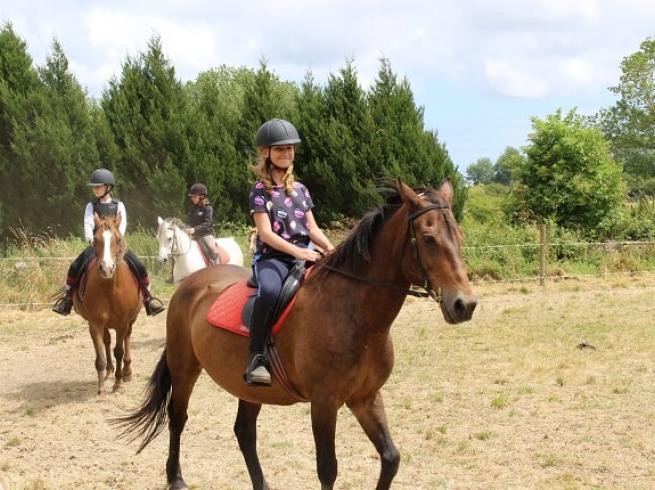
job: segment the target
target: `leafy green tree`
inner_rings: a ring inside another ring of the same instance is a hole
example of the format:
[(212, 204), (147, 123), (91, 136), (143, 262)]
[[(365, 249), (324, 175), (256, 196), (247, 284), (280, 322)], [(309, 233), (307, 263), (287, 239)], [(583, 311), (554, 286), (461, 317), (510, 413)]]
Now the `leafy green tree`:
[(616, 104), (600, 113), (600, 122), (605, 133), (611, 142), (614, 155), (623, 164), (627, 180), (633, 192), (644, 192), (651, 195), (655, 194), (655, 39), (649, 38), (642, 42), (638, 51), (623, 59), (621, 64), (622, 74), (618, 85), (610, 88), (618, 97)]
[(622, 167), (611, 158), (609, 143), (599, 130), (585, 126), (582, 119), (573, 109), (563, 118), (560, 109), (543, 120), (532, 118), (533, 130), (529, 137), (529, 145), (524, 148), (527, 158), (520, 170), (520, 181), (515, 190), (516, 211), (519, 216), (540, 221), (551, 220), (563, 228), (578, 229), (589, 235), (602, 235), (607, 231), (614, 214), (620, 206), (624, 197), (621, 177)]
[(493, 175), (492, 182), (508, 185), (516, 180), (516, 175), (518, 171), (524, 163), (525, 157), (518, 149), (508, 146), (501, 155), (497, 159), (493, 169)]
[(147, 51), (136, 58), (129, 58), (124, 62), (120, 80), (112, 79), (102, 98), (102, 106), (120, 152), (120, 159), (115, 169), (118, 181), (117, 188), (128, 206), (132, 221), (139, 221), (149, 225), (155, 223), (157, 215), (178, 213), (183, 206), (188, 185), (185, 178), (189, 164), (191, 151), (189, 147), (188, 130), (190, 124), (187, 99), (181, 83), (176, 77), (174, 68), (164, 55), (160, 39), (156, 37), (149, 41)]
[(494, 166), (492, 162), (489, 158), (483, 157), (478, 159), (475, 163), (470, 164), (467, 169), (467, 179), (475, 185), (478, 184), (487, 184), (492, 182), (494, 178)]

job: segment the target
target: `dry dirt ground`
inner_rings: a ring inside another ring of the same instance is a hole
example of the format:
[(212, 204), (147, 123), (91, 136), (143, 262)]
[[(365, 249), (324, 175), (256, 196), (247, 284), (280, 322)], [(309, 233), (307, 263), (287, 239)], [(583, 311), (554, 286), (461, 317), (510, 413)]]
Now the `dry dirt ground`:
[[(472, 322), (459, 326), (447, 326), (435, 305), (425, 300), (409, 299), (392, 329), (396, 352), (396, 368), (383, 391), (392, 435), (403, 459), (393, 488), (413, 489), (598, 488), (655, 488), (655, 277), (588, 281), (564, 281), (541, 288), (535, 284), (478, 286), (481, 304)], [(134, 380), (121, 391), (98, 399), (92, 347), (84, 322), (76, 314), (64, 319), (47, 311), (27, 312), (0, 310), (0, 489), (164, 489), (168, 430), (136, 457), (136, 446), (120, 442), (106, 420), (138, 405), (141, 392), (159, 357), (164, 339), (164, 315), (153, 319), (140, 315), (133, 333)], [(202, 375), (192, 396), (188, 423), (182, 441), (182, 466), (187, 484), (196, 489), (250, 489), (247, 473), (232, 430), (237, 402)], [(308, 404), (263, 408), (259, 421), (259, 452), (268, 481), (274, 489), (318, 489)], [(338, 489), (374, 488), (379, 470), (378, 456), (350, 413), (344, 408), (339, 415), (336, 446), (339, 463)]]

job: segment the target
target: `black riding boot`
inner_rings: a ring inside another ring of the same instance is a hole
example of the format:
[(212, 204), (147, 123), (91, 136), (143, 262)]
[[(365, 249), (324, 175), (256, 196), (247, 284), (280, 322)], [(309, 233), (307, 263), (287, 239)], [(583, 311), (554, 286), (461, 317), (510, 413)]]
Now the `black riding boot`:
[(66, 282), (65, 291), (65, 295), (57, 299), (55, 303), (52, 308), (52, 311), (62, 315), (66, 316), (70, 314), (73, 306), (73, 297), (74, 289), (77, 283), (77, 277), (73, 275), (68, 275)]
[(68, 291), (65, 296), (59, 297), (53, 306), (51, 310), (59, 314), (66, 316), (70, 314), (73, 306), (72, 291), (69, 296)]
[(247, 384), (250, 385), (256, 385), (271, 386), (271, 375), (265, 355), (261, 352), (251, 352), (250, 356), (244, 377)]
[(269, 312), (265, 312), (264, 316), (253, 311), (250, 323), (250, 356), (244, 376), (245, 380), (248, 385), (258, 385), (271, 386), (271, 376), (269, 364), (264, 354), (264, 349), (267, 337), (272, 326)]
[(161, 300), (151, 295), (149, 291), (146, 290), (147, 296), (144, 293), (144, 305), (146, 312), (148, 316), (154, 316), (162, 312), (166, 309)]

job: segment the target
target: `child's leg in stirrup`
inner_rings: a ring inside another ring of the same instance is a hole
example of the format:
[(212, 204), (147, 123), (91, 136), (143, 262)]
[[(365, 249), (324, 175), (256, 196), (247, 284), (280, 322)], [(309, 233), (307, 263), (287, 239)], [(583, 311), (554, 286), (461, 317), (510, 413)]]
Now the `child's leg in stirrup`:
[(206, 245), (206, 247), (210, 256), (210, 260), (213, 265), (221, 264), (220, 258), (220, 254), (218, 248), (216, 244), (216, 238), (212, 235), (208, 235), (202, 238), (202, 239)]
[(79, 277), (82, 267), (93, 253), (93, 247), (87, 247), (72, 263), (69, 268), (65, 286), (65, 294), (56, 301), (51, 310), (65, 316), (71, 313), (73, 305), (73, 294), (79, 280)]
[(156, 315), (165, 310), (165, 308), (161, 300), (153, 296), (150, 291), (150, 280), (145, 266), (134, 253), (128, 250), (125, 255), (126, 260), (132, 270), (136, 275), (139, 281), (140, 287), (144, 300), (144, 305), (147, 315), (152, 316)]

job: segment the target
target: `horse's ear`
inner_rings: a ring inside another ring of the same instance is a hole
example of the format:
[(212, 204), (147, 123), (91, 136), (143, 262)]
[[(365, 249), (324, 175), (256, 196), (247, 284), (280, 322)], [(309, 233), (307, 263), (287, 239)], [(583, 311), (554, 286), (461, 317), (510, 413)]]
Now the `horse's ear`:
[(158, 227), (159, 226), (161, 226), (164, 221), (159, 215), (157, 218)]
[(445, 201), (449, 204), (452, 204), (454, 194), (454, 190), (452, 182), (450, 178), (445, 178), (442, 182), (437, 190)]
[(401, 178), (397, 178), (395, 182), (395, 186), (397, 191), (403, 202), (411, 208), (415, 208), (420, 206), (420, 199), (414, 190), (403, 182)]
[(94, 220), (94, 225), (97, 226), (98, 226), (99, 222), (100, 222), (100, 218), (97, 212), (94, 212), (93, 216)]

